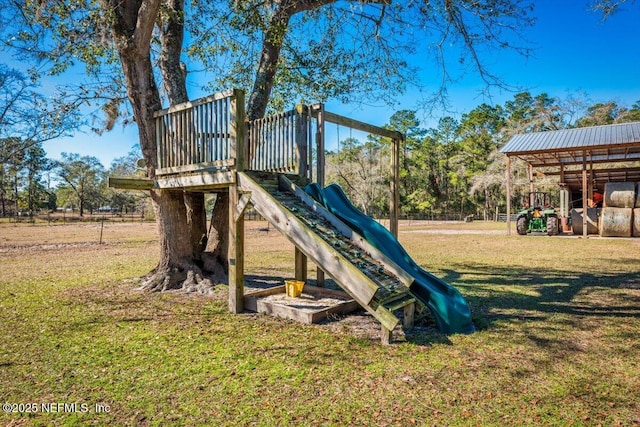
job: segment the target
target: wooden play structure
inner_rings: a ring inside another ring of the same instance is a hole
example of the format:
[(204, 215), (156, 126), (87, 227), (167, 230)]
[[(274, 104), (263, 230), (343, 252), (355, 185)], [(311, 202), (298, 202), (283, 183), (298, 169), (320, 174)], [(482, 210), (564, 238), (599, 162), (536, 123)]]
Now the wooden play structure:
[(391, 260), (307, 195), (301, 188), (311, 182), (324, 183), (325, 124), (329, 122), (388, 138), (392, 141), (390, 201), (390, 230), (396, 237), (398, 232), (398, 196), (399, 144), (403, 137), (401, 133), (358, 121), (326, 111), (322, 104), (302, 105), (293, 110), (250, 122), (245, 119), (243, 91), (229, 90), (208, 97), (174, 106), (155, 113), (157, 144), (157, 166), (155, 180), (149, 180), (111, 177), (110, 186), (118, 188), (148, 189), (153, 188), (208, 192), (229, 192), (229, 310), (237, 314), (249, 307), (256, 309), (255, 295), (245, 295), (244, 262), (244, 212), (249, 203), (272, 225), (294, 244), (295, 279), (306, 281), (308, 259), (318, 266), (317, 285), (323, 286), (325, 272), (358, 304), (374, 316), (381, 323), (381, 340), (387, 344), (392, 338), (392, 331), (401, 322), (395, 312), (402, 310), (402, 323), (405, 328), (413, 327), (416, 299), (408, 289), (413, 279)]

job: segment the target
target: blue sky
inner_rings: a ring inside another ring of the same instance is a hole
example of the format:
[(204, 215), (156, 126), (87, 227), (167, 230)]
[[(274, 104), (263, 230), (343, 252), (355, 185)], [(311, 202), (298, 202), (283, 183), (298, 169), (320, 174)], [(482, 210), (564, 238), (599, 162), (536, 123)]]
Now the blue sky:
[[(640, 4), (628, 1), (623, 10), (603, 21), (599, 15), (588, 10), (590, 0), (550, 1), (536, 1), (535, 16), (537, 20), (533, 28), (523, 30), (524, 37), (533, 49), (532, 56), (526, 58), (509, 51), (492, 52), (485, 58), (488, 68), (510, 85), (531, 91), (534, 95), (545, 92), (554, 97), (564, 98), (570, 93), (584, 92), (592, 103), (613, 100), (622, 105), (629, 106), (640, 99), (640, 37), (636, 36), (640, 20)], [(119, 124), (113, 130), (100, 136), (90, 133), (78, 133), (73, 137), (50, 141), (44, 145), (50, 158), (59, 158), (61, 152), (70, 152), (97, 157), (108, 168), (113, 159), (126, 155), (137, 142), (136, 130), (132, 127), (124, 129)], [(477, 75), (469, 74), (449, 87), (449, 109), (448, 113), (435, 111), (429, 116), (423, 116), (423, 126), (433, 126), (442, 115), (461, 114), (467, 112), (484, 102), (496, 104), (502, 104), (513, 97), (514, 92), (492, 90), (490, 98), (481, 93), (487, 86)], [(418, 98), (410, 92), (398, 97), (401, 107), (346, 105), (331, 101), (325, 106), (328, 110), (378, 125), (385, 124), (393, 112), (401, 108), (415, 108)], [(419, 76), (427, 86), (437, 84), (437, 80), (429, 81), (435, 73), (426, 68)], [(348, 130), (342, 130), (341, 139), (347, 135)], [(191, 93), (192, 97), (203, 95)]]

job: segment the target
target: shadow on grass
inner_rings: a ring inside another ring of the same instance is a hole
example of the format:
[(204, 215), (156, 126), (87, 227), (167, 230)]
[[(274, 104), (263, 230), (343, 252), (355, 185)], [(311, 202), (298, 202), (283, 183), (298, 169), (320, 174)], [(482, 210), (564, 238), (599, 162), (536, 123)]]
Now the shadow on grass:
[[(458, 289), (469, 303), (477, 330), (498, 330), (508, 325), (528, 324), (522, 329), (529, 339), (538, 346), (547, 348), (564, 346), (566, 351), (579, 350), (570, 338), (558, 337), (558, 331), (586, 329), (591, 321), (598, 322), (605, 318), (614, 323), (619, 319), (640, 319), (640, 272), (610, 273), (599, 271), (574, 272), (550, 268), (532, 270), (519, 267), (503, 268), (482, 264), (453, 264), (450, 269), (438, 275)], [(92, 293), (89, 297), (84, 294), (85, 303), (103, 305), (107, 303), (120, 322), (133, 323), (177, 315), (160, 303), (160, 307), (152, 308), (144, 294), (132, 294), (100, 296)], [(334, 317), (322, 322), (329, 330), (351, 332), (357, 342), (361, 331), (365, 327), (367, 337), (361, 339), (373, 342), (379, 340), (380, 326), (370, 315), (362, 310), (351, 315)], [(432, 318), (428, 316), (411, 330), (406, 331), (403, 339), (415, 345), (426, 346), (437, 344), (452, 345), (452, 340), (438, 331)], [(282, 285), (285, 278), (277, 275), (246, 275), (247, 292)], [(192, 312), (184, 306), (180, 311), (180, 315), (200, 315), (199, 309)], [(616, 260), (620, 265), (638, 263), (635, 259)], [(340, 288), (329, 278), (325, 286), (331, 289)], [(362, 318), (361, 322), (342, 319), (358, 316)], [(622, 339), (626, 331), (622, 329), (614, 333)], [(217, 311), (225, 312), (225, 305), (215, 305)], [(307, 282), (315, 286), (315, 280), (311, 279)], [(84, 319), (85, 324), (97, 321)]]
[(620, 270), (634, 270), (629, 267), (638, 264), (638, 259), (620, 259), (612, 262), (608, 259), (606, 267), (595, 264), (589, 268), (577, 268), (573, 271), (555, 268), (496, 267), (484, 264), (454, 264), (442, 277), (460, 291), (470, 305), (473, 320), (478, 330), (487, 332), (491, 336), (518, 346), (523, 344), (533, 352), (528, 358), (540, 366), (550, 366), (558, 362), (573, 360), (577, 355), (590, 353), (594, 357), (608, 357), (612, 355), (623, 358), (634, 351), (629, 336), (634, 336), (640, 323), (640, 272), (609, 272), (625, 264)]
[[(446, 271), (444, 279), (458, 288), (470, 304), (474, 317), (481, 316), (478, 320), (482, 328), (491, 328), (494, 322), (531, 319), (543, 320), (552, 315), (564, 314), (569, 320), (587, 317), (620, 318), (640, 318), (640, 272), (626, 273), (610, 273), (598, 271), (594, 264), (593, 271), (581, 272), (573, 272), (549, 268), (532, 270), (518, 267), (506, 269), (483, 265), (466, 265), (452, 266), (462, 273)], [(636, 259), (616, 261), (622, 264), (629, 262), (637, 263)]]

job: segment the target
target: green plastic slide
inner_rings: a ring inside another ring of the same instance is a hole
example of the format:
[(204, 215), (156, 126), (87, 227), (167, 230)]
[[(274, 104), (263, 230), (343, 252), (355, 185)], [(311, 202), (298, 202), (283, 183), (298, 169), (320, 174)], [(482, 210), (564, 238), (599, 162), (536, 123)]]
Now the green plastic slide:
[(323, 189), (316, 183), (308, 185), (305, 189), (307, 193), (375, 247), (382, 252), (413, 277), (414, 281), (409, 288), (412, 294), (427, 306), (435, 318), (439, 330), (446, 334), (462, 333), (467, 334), (476, 331), (471, 319), (471, 313), (467, 303), (458, 290), (420, 267), (409, 255), (395, 237), (387, 229), (355, 207), (349, 200), (340, 186), (333, 184)]

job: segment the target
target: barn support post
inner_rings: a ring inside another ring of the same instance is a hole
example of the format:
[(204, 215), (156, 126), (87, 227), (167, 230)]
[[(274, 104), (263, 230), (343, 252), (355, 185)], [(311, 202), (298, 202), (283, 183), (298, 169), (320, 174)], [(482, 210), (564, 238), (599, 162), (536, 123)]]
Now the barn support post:
[(568, 202), (568, 192), (566, 188), (564, 169), (564, 165), (560, 163), (560, 184), (559, 182), (560, 190), (560, 217), (569, 217)]
[(511, 165), (510, 156), (507, 155), (506, 158), (506, 217), (507, 231), (507, 235), (511, 235), (511, 172)]
[(594, 176), (593, 163), (591, 160), (589, 163), (589, 168), (588, 189), (588, 204), (589, 206), (593, 206), (595, 207), (593, 194), (594, 192)]
[(582, 173), (582, 204), (583, 212), (582, 216), (583, 224), (583, 237), (587, 238), (588, 232), (588, 199), (587, 166), (587, 152), (583, 150)]
[(534, 182), (533, 165), (529, 163), (528, 167), (529, 189), (529, 207), (533, 207), (535, 202), (533, 192), (535, 191), (534, 186)]

